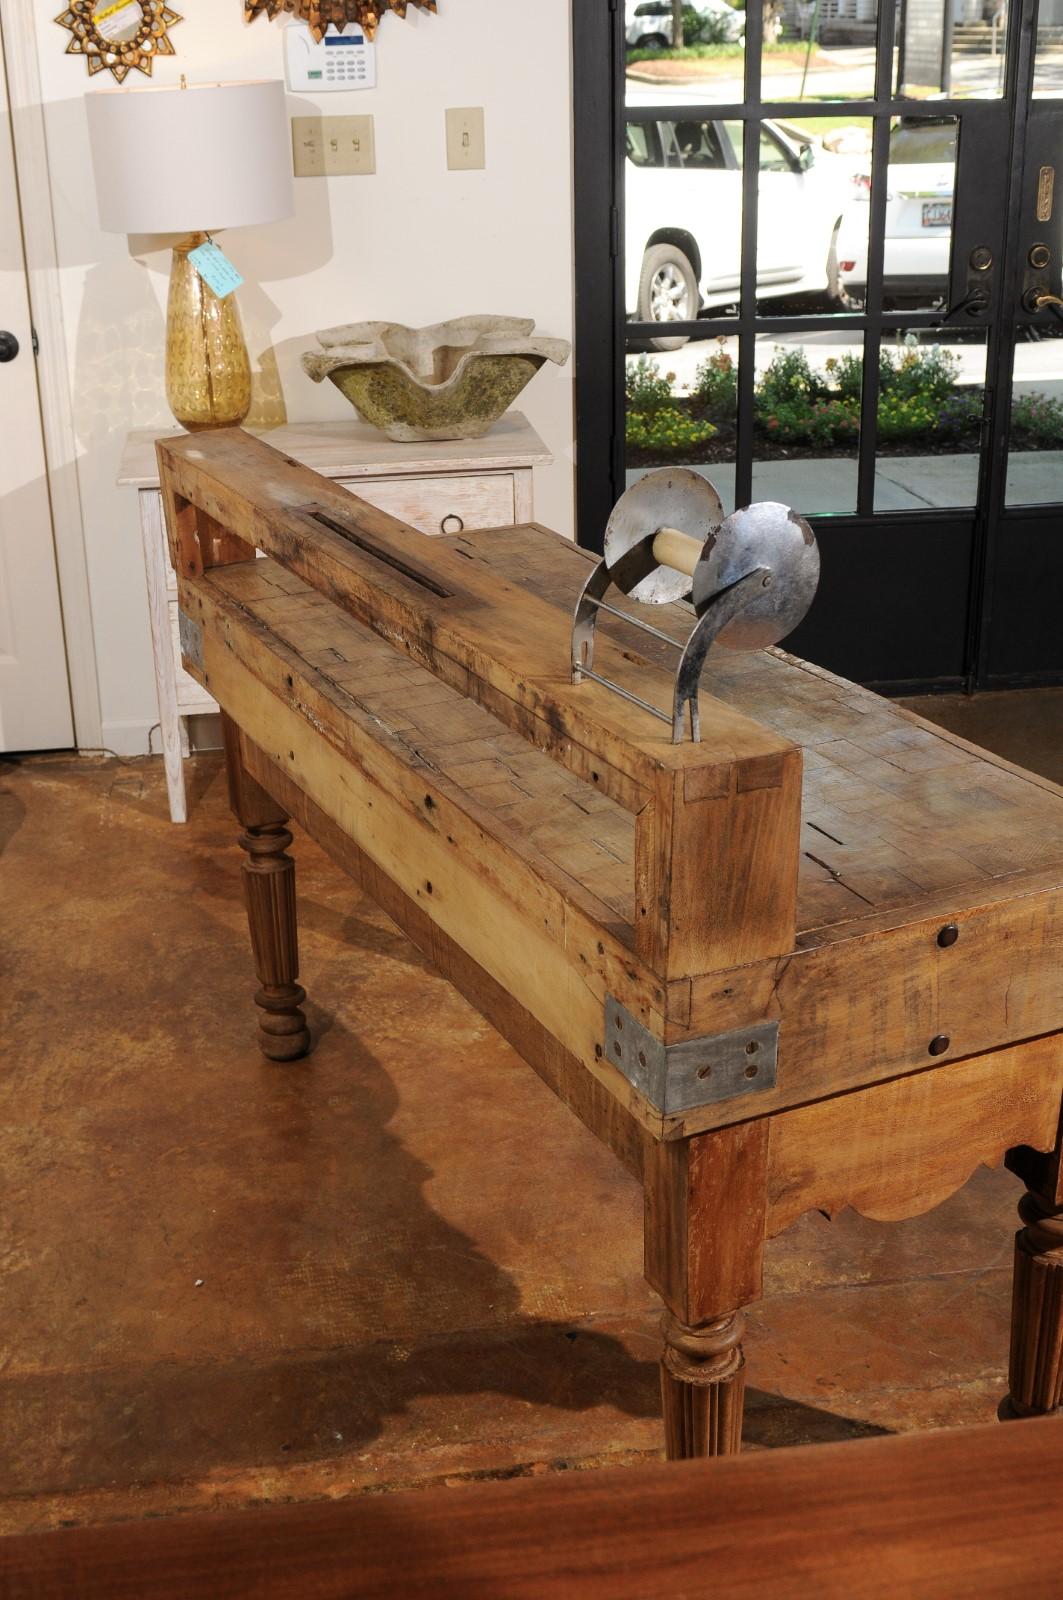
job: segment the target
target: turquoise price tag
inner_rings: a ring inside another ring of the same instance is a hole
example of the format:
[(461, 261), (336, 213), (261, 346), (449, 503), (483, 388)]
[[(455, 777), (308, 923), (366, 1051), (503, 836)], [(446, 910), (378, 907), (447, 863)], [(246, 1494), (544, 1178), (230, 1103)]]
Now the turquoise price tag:
[(242, 276), (220, 248), (211, 240), (189, 252), (189, 259), (205, 282), (218, 298), (224, 298), (243, 283)]

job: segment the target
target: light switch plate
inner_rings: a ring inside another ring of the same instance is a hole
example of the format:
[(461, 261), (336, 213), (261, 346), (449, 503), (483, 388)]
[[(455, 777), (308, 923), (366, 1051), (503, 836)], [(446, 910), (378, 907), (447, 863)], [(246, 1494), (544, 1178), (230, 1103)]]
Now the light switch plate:
[(315, 117), (292, 117), (293, 172), (296, 177), (317, 177), (325, 174), (322, 126), (322, 118)]
[(375, 174), (375, 147), (373, 117), (368, 115), (331, 116), (292, 118), (294, 170), (297, 177)]
[(372, 115), (348, 115), (344, 116), (326, 116), (322, 118), (325, 172), (329, 175), (365, 175), (375, 173), (374, 121)]
[(449, 108), (445, 111), (448, 168), (455, 170), (466, 170), (481, 169), (485, 167), (484, 113), (481, 107)]

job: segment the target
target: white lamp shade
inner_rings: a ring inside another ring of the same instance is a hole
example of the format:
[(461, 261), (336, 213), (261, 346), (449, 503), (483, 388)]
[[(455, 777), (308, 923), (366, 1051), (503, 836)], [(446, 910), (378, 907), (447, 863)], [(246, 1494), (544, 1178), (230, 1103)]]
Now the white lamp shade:
[(291, 152), (283, 83), (279, 81), (252, 82), (95, 91), (86, 96), (100, 220), (104, 231), (124, 233), (190, 233), (275, 221), (291, 215), (294, 209)]

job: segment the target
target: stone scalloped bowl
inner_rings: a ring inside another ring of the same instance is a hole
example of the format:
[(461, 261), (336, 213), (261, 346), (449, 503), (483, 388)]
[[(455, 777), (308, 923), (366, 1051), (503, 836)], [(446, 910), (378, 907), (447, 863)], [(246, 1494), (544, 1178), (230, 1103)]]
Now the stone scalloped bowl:
[(571, 350), (568, 341), (533, 335), (534, 320), (485, 315), (461, 318), (419, 329), (395, 323), (369, 322), (345, 325), (317, 332), (316, 336), (323, 349), (302, 354), (302, 367), (315, 382), (328, 377), (364, 419), (394, 440), (407, 442), (481, 437), (509, 406), (547, 359), (563, 366)]

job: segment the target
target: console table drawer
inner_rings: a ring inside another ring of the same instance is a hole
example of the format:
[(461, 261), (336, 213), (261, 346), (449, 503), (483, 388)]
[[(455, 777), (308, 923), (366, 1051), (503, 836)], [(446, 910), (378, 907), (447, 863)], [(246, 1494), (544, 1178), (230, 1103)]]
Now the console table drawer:
[(508, 472), (464, 476), (452, 475), (429, 478), (395, 478), (388, 480), (340, 479), (345, 488), (429, 535), (454, 534), (466, 529), (480, 529), (513, 524), (515, 520), (514, 476)]

